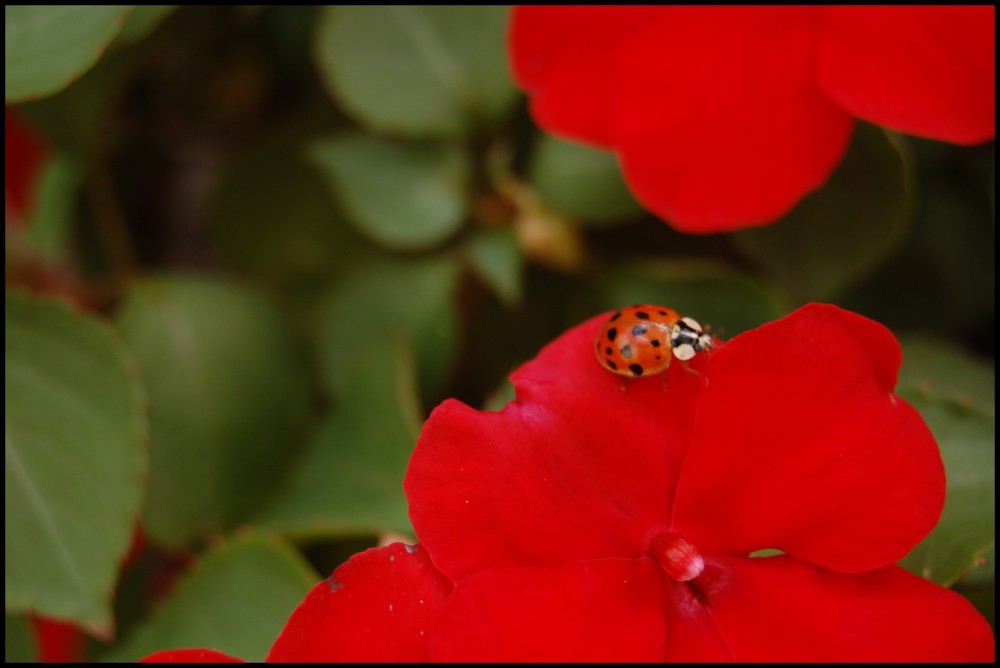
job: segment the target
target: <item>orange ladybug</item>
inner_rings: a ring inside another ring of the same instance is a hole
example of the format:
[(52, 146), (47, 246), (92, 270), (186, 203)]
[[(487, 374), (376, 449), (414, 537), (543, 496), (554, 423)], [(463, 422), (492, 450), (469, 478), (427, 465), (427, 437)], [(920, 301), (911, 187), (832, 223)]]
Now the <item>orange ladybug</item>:
[(652, 305), (635, 305), (616, 311), (601, 327), (594, 349), (601, 365), (616, 374), (632, 377), (642, 377), (658, 374), (666, 370), (674, 357), (683, 361), (691, 360), (697, 353), (713, 349), (716, 344), (695, 319), (681, 316), (676, 310), (665, 307)]

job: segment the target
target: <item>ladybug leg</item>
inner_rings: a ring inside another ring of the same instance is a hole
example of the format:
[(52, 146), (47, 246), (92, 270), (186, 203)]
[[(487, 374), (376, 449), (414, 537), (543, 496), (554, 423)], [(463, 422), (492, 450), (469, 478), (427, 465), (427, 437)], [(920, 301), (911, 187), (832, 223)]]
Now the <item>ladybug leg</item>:
[(691, 367), (686, 361), (682, 361), (681, 366), (686, 372), (702, 378), (706, 387), (709, 382), (707, 377), (701, 372)]

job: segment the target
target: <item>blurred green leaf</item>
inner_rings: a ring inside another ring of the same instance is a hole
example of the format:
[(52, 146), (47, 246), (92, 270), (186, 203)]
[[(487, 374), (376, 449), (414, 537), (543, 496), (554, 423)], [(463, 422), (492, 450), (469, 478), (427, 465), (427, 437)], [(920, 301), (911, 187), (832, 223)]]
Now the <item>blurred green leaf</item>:
[(783, 316), (785, 312), (778, 298), (746, 276), (713, 262), (652, 260), (648, 261), (635, 261), (615, 269), (602, 276), (596, 288), (587, 295), (576, 312), (580, 321), (601, 311), (620, 308), (625, 305), (647, 303), (668, 306), (698, 321), (719, 338), (728, 339), (742, 332)]
[(166, 18), (176, 10), (177, 5), (150, 5), (148, 6), (138, 6), (130, 13), (115, 40), (115, 45), (132, 43), (145, 37), (155, 30)]
[(923, 334), (900, 337), (904, 356), (897, 383), (897, 392), (904, 396), (948, 401), (985, 414), (995, 419), (995, 367), (993, 362), (977, 358), (946, 341)]
[(415, 250), (433, 247), (452, 235), (463, 222), (470, 171), (470, 166), (462, 150), (457, 145), (434, 142), (397, 142), (368, 135), (354, 134), (314, 142), (309, 150), (309, 157), (320, 170), (351, 216), (356, 227), (369, 238), (388, 248), (400, 250)]
[(995, 452), (994, 373), (992, 365), (980, 362), (942, 341), (920, 338), (904, 342), (904, 359), (896, 391), (919, 411), (933, 432), (941, 451), (948, 479), (946, 504), (938, 525), (901, 563), (910, 570), (941, 584), (949, 586), (982, 563), (983, 556), (993, 546), (995, 539)]
[(992, 587), (995, 585), (995, 540), (990, 547), (979, 555), (976, 565), (964, 575), (962, 577), (957, 584), (967, 588)]
[(29, 621), (25, 616), (6, 614), (5, 619), (5, 663), (26, 663), (38, 661), (38, 651)]
[(366, 242), (349, 226), (335, 206), (326, 184), (314, 170), (284, 144), (267, 143), (243, 152), (231, 161), (210, 203), (210, 224), (216, 247), (232, 267), (257, 278), (284, 286), (300, 286), (311, 280), (318, 282), (347, 270), (370, 250)]
[(134, 662), (158, 650), (188, 648), (210, 648), (253, 662), (262, 661), (291, 614), (312, 587), (322, 580), (292, 546), (276, 536), (258, 533), (246, 533), (217, 546), (201, 559), (192, 570), (182, 577), (171, 595), (135, 632), (101, 658), (112, 662)]
[(9, 103), (41, 98), (54, 93), (66, 87), (94, 65), (108, 45), (121, 29), (133, 6), (51, 6), (19, 5), (5, 7), (5, 100)]
[(505, 379), (500, 383), (499, 387), (489, 394), (483, 404), (483, 410), (490, 411), (501, 411), (507, 404), (516, 399), (516, 394), (514, 386), (509, 380)]
[(938, 524), (928, 537), (910, 552), (900, 564), (913, 572), (948, 587), (978, 564), (982, 556), (995, 542), (995, 424), (993, 419), (979, 412), (963, 410), (944, 402), (918, 397), (906, 397), (921, 414), (934, 434), (942, 453), (948, 480), (946, 503)]
[(31, 298), (20, 292), (7, 292), (5, 303), (5, 597), (6, 611), (29, 610), (61, 619), (70, 619), (99, 636), (112, 633), (110, 600), (119, 564), (129, 546), (142, 493), (142, 477), (146, 467), (145, 441), (147, 428), (134, 366), (117, 335), (97, 319), (72, 311), (67, 305), (53, 300)]
[(48, 261), (67, 260), (71, 255), (71, 246), (73, 227), (76, 217), (76, 208), (79, 192), (83, 182), (83, 174), (75, 159), (66, 152), (56, 152), (45, 166), (37, 185), (37, 193), (32, 200), (36, 203), (30, 215), (28, 232), (34, 247), (42, 258)]
[(776, 224), (734, 233), (730, 238), (744, 254), (761, 265), (799, 303), (828, 300), (869, 274), (889, 257), (899, 244), (908, 223), (908, 169), (903, 154), (882, 130), (860, 124), (848, 152), (838, 169), (822, 188), (808, 196), (789, 214)]
[(402, 133), (415, 136), (458, 137), (500, 121), (516, 97), (506, 61), (507, 6), (340, 6), (323, 8), (314, 42), (316, 64), (326, 87), (359, 121), (376, 133)]
[(300, 442), (310, 401), (309, 378), (304, 362), (279, 313), (259, 295), (225, 281), (191, 277), (169, 276), (136, 282), (117, 316), (125, 337), (137, 354), (150, 395), (152, 440), (149, 491), (143, 511), (143, 526), (154, 539), (170, 545), (181, 545), (230, 525), (254, 507), (274, 484)]
[(432, 395), (448, 376), (459, 345), (458, 317), (454, 300), (460, 274), (458, 261), (449, 255), (417, 259), (381, 258), (360, 267), (322, 297), (317, 307), (317, 321), (322, 374), (330, 387), (338, 398), (352, 391), (349, 381), (352, 365), (371, 351), (387, 351), (399, 338), (411, 344), (416, 362), (418, 382), (423, 398)]
[(389, 530), (412, 535), (413, 531), (408, 519), (408, 507), (402, 484), (410, 454), (420, 430), (421, 411), (417, 397), (412, 353), (402, 340), (380, 350), (369, 350), (352, 366), (346, 381), (349, 391), (343, 393), (313, 439), (311, 449), (297, 465), (289, 486), (275, 497), (274, 502), (255, 521), (300, 539), (311, 539), (360, 534), (375, 534)]
[(524, 259), (520, 252), (512, 227), (490, 229), (479, 229), (470, 237), (466, 250), (468, 261), (471, 268), (496, 294), (507, 307), (514, 308), (521, 302), (524, 278)]
[(610, 152), (563, 140), (544, 134), (536, 144), (528, 170), (528, 179), (538, 192), (545, 204), (557, 212), (575, 218), (582, 222), (609, 223), (642, 214), (644, 210), (630, 193), (624, 181), (615, 155)]
[(18, 105), (18, 113), (35, 127), (59, 149), (70, 151), (79, 158), (85, 155), (88, 159), (106, 136), (102, 130), (107, 126), (107, 117), (134, 63), (128, 57), (127, 52), (116, 50), (104, 57), (71, 86), (37, 101), (24, 102)]

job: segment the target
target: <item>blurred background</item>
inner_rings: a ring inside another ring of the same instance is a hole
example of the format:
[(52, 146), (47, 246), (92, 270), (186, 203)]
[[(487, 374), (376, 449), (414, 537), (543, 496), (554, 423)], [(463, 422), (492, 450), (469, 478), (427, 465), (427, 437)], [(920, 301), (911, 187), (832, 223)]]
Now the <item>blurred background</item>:
[[(904, 344), (899, 393), (919, 409), (939, 440), (949, 474), (949, 499), (941, 526), (903, 562), (913, 571), (966, 593), (993, 622), (995, 144), (960, 147), (901, 136), (859, 123), (848, 154), (828, 183), (775, 225), (731, 234), (684, 236), (644, 211), (628, 193), (613, 155), (547, 135), (534, 126), (508, 72), (506, 7), (160, 7), (6, 8), (6, 361), (25, 374), (7, 373), (7, 527), (31, 525), (29, 506), (46, 508), (58, 528), (77, 521), (93, 529), (59, 537), (71, 556), (84, 551), (103, 575), (89, 586), (31, 530), (7, 529), (7, 658), (134, 658), (172, 646), (210, 646), (259, 660), (305, 591), (349, 556), (382, 540), (413, 539), (400, 482), (423, 419), (443, 398), (456, 397), (476, 407), (497, 408), (513, 396), (505, 376), (568, 327), (602, 311), (633, 303), (663, 303), (697, 319), (723, 341), (811, 301), (833, 302), (888, 325)], [(57, 471), (62, 448), (88, 448), (105, 434), (71, 419), (105, 409), (122, 431), (120, 445), (94, 456), (100, 474)], [(111, 499), (89, 519), (75, 521), (71, 511), (96, 476)], [(54, 447), (48, 456), (11, 463), (11, 434), (30, 443), (42, 430)], [(74, 386), (78, 402), (55, 400), (45, 374)], [(40, 484), (34, 497), (13, 476), (22, 469)]]

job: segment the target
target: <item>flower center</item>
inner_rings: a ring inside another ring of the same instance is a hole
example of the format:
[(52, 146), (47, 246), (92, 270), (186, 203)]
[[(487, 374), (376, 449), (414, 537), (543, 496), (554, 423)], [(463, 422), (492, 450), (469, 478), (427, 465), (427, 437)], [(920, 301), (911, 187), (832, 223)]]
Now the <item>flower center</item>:
[(679, 582), (687, 582), (699, 576), (704, 571), (704, 560), (694, 545), (681, 536), (673, 533), (661, 533), (652, 540), (650, 551), (668, 577)]

